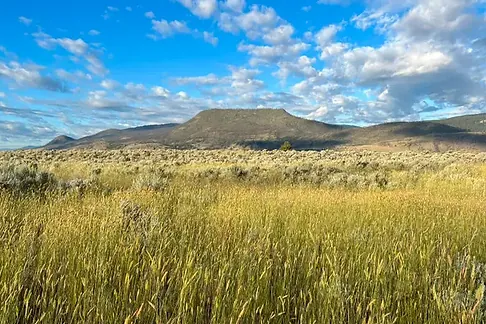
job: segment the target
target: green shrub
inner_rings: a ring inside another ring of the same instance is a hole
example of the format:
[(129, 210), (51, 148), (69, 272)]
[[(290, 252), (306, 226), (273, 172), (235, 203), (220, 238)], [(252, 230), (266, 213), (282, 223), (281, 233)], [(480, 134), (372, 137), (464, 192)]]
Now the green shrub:
[(286, 141), (281, 145), (280, 150), (283, 151), (288, 151), (292, 150), (292, 146), (290, 142), (288, 141)]

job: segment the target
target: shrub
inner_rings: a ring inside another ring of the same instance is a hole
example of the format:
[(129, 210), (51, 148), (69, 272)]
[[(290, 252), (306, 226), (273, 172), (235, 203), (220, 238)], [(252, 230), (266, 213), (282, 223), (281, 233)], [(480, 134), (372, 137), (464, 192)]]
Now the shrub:
[(288, 151), (292, 150), (292, 146), (290, 142), (288, 141), (286, 141), (281, 145), (280, 150), (283, 151)]
[(161, 191), (166, 189), (169, 185), (172, 175), (163, 170), (155, 173), (150, 172), (141, 174), (134, 180), (132, 187), (137, 190), (142, 190)]
[(58, 182), (53, 174), (43, 171), (39, 171), (36, 166), (14, 166), (10, 165), (0, 169), (0, 188), (16, 195), (39, 194), (56, 189)]

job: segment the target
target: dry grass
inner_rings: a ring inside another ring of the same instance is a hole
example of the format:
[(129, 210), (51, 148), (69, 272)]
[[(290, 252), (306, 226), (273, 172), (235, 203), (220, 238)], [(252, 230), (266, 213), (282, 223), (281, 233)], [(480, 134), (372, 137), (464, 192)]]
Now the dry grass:
[[(484, 206), (486, 195), (486, 169), (483, 155), (459, 153), (436, 154), (345, 152), (293, 152), (289, 153), (226, 151), (153, 151), (147, 159), (143, 152), (31, 152), (2, 155), (5, 163), (24, 162), (28, 159), (56, 175), (60, 189), (20, 196), (7, 190), (0, 192), (0, 308), (0, 323), (190, 323), (481, 323), (485, 321), (484, 285), (486, 280), (486, 220)], [(83, 192), (66, 190), (62, 183), (76, 178), (90, 179)], [(375, 176), (382, 173), (387, 176), (387, 184), (378, 187)], [(330, 182), (337, 173), (341, 182)], [(210, 175), (220, 170), (220, 177)]]

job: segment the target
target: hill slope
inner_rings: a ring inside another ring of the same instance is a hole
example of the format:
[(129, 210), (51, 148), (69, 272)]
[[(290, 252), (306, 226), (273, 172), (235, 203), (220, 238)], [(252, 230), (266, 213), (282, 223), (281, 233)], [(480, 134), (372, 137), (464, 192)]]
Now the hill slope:
[(166, 134), (178, 124), (163, 124), (161, 125), (151, 125), (132, 128), (119, 130), (120, 129), (111, 129), (100, 132), (93, 135), (87, 136), (76, 140), (67, 136), (58, 136), (42, 148), (49, 149), (63, 149), (88, 147), (91, 148), (115, 148), (129, 145), (146, 144), (158, 144)]
[(53, 149), (58, 149), (66, 147), (66, 148), (70, 146), (72, 143), (76, 141), (74, 138), (64, 135), (60, 135), (55, 138), (44, 146), (44, 148), (48, 149), (55, 148)]
[(466, 131), (475, 132), (479, 132), (486, 133), (486, 114), (476, 114), (474, 115), (469, 115), (456, 117), (440, 120), (434, 121), (434, 122), (455, 127), (462, 129)]
[(48, 149), (60, 149), (80, 147), (101, 148), (115, 148), (129, 146), (157, 146), (181, 148), (223, 148), (235, 145), (257, 148), (276, 149), (287, 139), (295, 149), (320, 149), (342, 147), (363, 147), (375, 149), (422, 149), (438, 151), (461, 149), (486, 150), (486, 130), (482, 133), (484, 120), (486, 120), (486, 114), (457, 117), (449, 119), (424, 122), (402, 122), (382, 124), (363, 128), (328, 124), (301, 118), (291, 115), (284, 110), (272, 109), (215, 109), (203, 111), (184, 124), (151, 125), (121, 130), (108, 130), (76, 140), (65, 136), (58, 137), (44, 147)]

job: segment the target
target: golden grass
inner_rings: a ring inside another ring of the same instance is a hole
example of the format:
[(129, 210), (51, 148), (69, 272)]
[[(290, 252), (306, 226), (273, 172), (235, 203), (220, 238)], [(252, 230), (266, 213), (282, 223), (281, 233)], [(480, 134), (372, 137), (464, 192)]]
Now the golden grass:
[[(231, 178), (214, 181), (194, 180), (181, 174), (190, 171), (186, 166), (160, 191), (131, 188), (130, 182), (149, 169), (129, 170), (115, 164), (104, 167), (97, 180), (112, 188), (109, 192), (88, 191), (84, 194), (53, 192), (45, 196), (13, 197), (4, 191), (0, 196), (0, 323), (132, 323), (483, 323), (486, 319), (484, 293), (486, 277), (486, 212), (484, 205), (486, 194), (486, 177), (484, 164), (450, 164), (437, 168), (431, 167), (419, 173), (411, 169), (391, 171), (390, 181), (401, 185), (382, 188), (317, 185), (303, 182), (296, 184), (282, 182), (264, 183)], [(91, 166), (72, 167), (73, 171), (44, 162), (43, 167), (66, 179), (92, 176)]]

